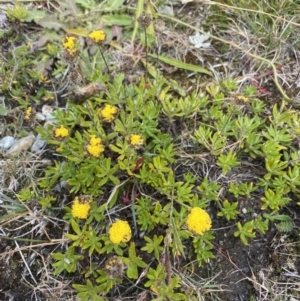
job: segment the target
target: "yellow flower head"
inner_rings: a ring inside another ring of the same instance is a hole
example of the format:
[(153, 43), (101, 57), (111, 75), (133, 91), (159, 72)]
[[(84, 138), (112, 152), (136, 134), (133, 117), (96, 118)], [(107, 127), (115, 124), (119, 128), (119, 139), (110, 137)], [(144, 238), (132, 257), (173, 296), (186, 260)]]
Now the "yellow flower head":
[(93, 41), (96, 43), (100, 43), (104, 41), (105, 41), (106, 37), (106, 35), (104, 31), (99, 30), (95, 30), (90, 33), (88, 37)]
[(106, 122), (112, 122), (115, 118), (118, 111), (118, 108), (115, 106), (111, 106), (113, 105), (106, 104), (104, 107), (99, 110), (99, 114), (102, 119)]
[(131, 146), (135, 149), (137, 149), (141, 148), (144, 142), (144, 140), (142, 136), (138, 134), (131, 134), (130, 139), (129, 137), (129, 142)]
[(127, 221), (118, 220), (112, 224), (109, 230), (109, 237), (112, 243), (115, 244), (119, 244), (122, 242), (126, 243), (127, 242), (131, 239), (132, 235), (132, 232), (130, 227)]
[(76, 197), (75, 198), (72, 205), (72, 213), (73, 217), (76, 217), (80, 219), (86, 219), (88, 216), (89, 211), (91, 206), (90, 203), (91, 203), (91, 199), (89, 197), (88, 199), (83, 197), (79, 199), (80, 198)]
[(59, 126), (61, 127), (55, 129), (54, 132), (54, 136), (57, 138), (64, 138), (68, 136), (69, 134), (69, 130), (63, 126)]
[(75, 56), (78, 52), (77, 47), (78, 43), (78, 39), (74, 36), (67, 36), (63, 38), (62, 43), (63, 48), (65, 49), (70, 56)]
[(94, 136), (96, 135), (91, 135), (89, 141), (89, 142), (86, 148), (89, 154), (93, 156), (94, 157), (99, 157), (101, 153), (102, 154), (104, 150), (104, 146), (102, 142), (101, 138)]
[(187, 218), (187, 226), (190, 231), (196, 234), (202, 235), (203, 233), (211, 228), (212, 223), (210, 217), (206, 211), (199, 207), (193, 207)]
[(50, 83), (51, 81), (49, 78), (42, 73), (40, 73), (39, 78), (39, 82), (38, 80), (39, 84), (46, 83)]
[(24, 117), (24, 118), (26, 121), (30, 121), (34, 119), (35, 115), (35, 113), (31, 106), (29, 107), (25, 110)]
[(250, 100), (248, 98), (242, 95), (238, 95), (237, 98), (238, 101), (245, 103), (246, 103)]

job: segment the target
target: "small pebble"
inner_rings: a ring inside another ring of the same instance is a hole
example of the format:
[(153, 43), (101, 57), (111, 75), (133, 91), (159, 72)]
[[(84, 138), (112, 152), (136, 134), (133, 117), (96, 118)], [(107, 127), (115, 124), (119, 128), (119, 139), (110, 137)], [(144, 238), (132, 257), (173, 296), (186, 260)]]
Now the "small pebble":
[(3, 138), (0, 141), (0, 148), (5, 149), (6, 149), (10, 148), (13, 144), (15, 140), (14, 139), (12, 136), (7, 136)]
[(242, 267), (242, 272), (246, 274), (250, 272), (250, 271), (249, 267), (244, 267), (243, 269)]
[(44, 116), (48, 116), (47, 115), (52, 113), (54, 109), (53, 107), (48, 105), (44, 105), (42, 108), (42, 113)]
[(44, 105), (42, 108), (42, 115), (45, 116), (45, 120), (53, 123), (55, 120), (54, 116), (53, 115), (54, 111), (54, 107), (48, 105)]
[(36, 115), (36, 119), (41, 121), (45, 121), (46, 119), (46, 118), (42, 113), (38, 112)]
[(46, 145), (47, 143), (47, 141), (41, 139), (41, 135), (39, 133), (31, 147), (31, 151), (35, 153), (38, 153), (42, 151)]
[(5, 155), (9, 157), (11, 157), (18, 156), (22, 151), (26, 151), (30, 148), (33, 143), (35, 139), (35, 137), (32, 133), (31, 135), (22, 138), (14, 142), (14, 143), (8, 151), (7, 151)]

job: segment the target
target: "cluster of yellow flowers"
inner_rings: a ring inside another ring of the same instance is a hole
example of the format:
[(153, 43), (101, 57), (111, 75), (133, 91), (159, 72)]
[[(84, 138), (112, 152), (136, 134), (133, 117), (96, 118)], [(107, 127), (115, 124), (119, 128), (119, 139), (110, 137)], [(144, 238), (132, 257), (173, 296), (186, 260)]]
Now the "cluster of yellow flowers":
[(28, 121), (31, 119), (33, 111), (31, 106), (29, 107), (25, 110), (24, 117), (25, 120)]
[(242, 95), (238, 95), (237, 98), (238, 100), (242, 102), (246, 103), (250, 100), (248, 98)]
[(89, 154), (93, 156), (94, 157), (99, 157), (102, 152), (103, 154), (104, 148), (104, 146), (102, 142), (101, 138), (94, 136), (96, 135), (91, 135), (89, 141), (89, 142), (86, 148)]
[(140, 149), (142, 146), (144, 142), (144, 140), (142, 136), (138, 134), (131, 134), (130, 139), (129, 137), (129, 142), (131, 146), (135, 149)]
[(75, 197), (74, 201), (73, 199), (72, 209), (72, 213), (73, 217), (76, 217), (80, 219), (86, 219), (88, 216), (89, 211), (91, 207), (90, 202), (91, 204), (91, 200), (89, 197), (88, 199), (82, 198), (81, 197), (80, 201), (78, 197)]
[(54, 132), (54, 136), (57, 138), (64, 138), (68, 136), (69, 134), (69, 130), (63, 126), (59, 126), (61, 127), (55, 129)]
[(96, 43), (100, 43), (104, 41), (106, 39), (106, 35), (104, 31), (98, 30), (94, 30), (96, 31), (92, 31), (88, 36), (90, 39)]
[(62, 44), (63, 48), (67, 51), (70, 56), (75, 56), (77, 53), (78, 52), (77, 47), (78, 40), (77, 39), (75, 36), (67, 36), (63, 38)]
[(115, 106), (111, 106), (113, 105), (106, 104), (103, 108), (99, 109), (99, 114), (102, 119), (106, 122), (112, 122), (115, 118), (117, 114), (118, 110), (119, 109)]
[(132, 232), (128, 222), (126, 221), (120, 220), (118, 220), (112, 224), (109, 230), (109, 237), (112, 243), (115, 244), (119, 244), (122, 242), (126, 243), (127, 242), (131, 239), (132, 235)]
[(190, 212), (187, 218), (187, 226), (190, 231), (196, 234), (201, 235), (206, 231), (210, 229), (212, 225), (212, 223), (210, 217), (206, 211), (199, 207), (194, 207)]

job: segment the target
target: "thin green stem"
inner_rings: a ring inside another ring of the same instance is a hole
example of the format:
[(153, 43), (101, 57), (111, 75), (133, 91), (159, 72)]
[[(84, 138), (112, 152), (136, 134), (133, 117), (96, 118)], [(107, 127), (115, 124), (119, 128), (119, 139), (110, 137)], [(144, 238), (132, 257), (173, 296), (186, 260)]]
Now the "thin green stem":
[(146, 57), (146, 64), (145, 69), (146, 67), (145, 80), (145, 84), (147, 84), (148, 70), (148, 54), (147, 39), (147, 31), (145, 27), (144, 31), (145, 37)]
[(109, 75), (110, 74), (110, 70), (108, 65), (103, 54), (102, 50), (100, 48), (100, 52), (103, 60), (108, 70)]
[(134, 236), (137, 236), (138, 232), (137, 224), (136, 219), (135, 212), (135, 208), (134, 208), (136, 201), (136, 192), (137, 186), (135, 182), (132, 186), (131, 197), (131, 207), (133, 220), (135, 232), (134, 230)]

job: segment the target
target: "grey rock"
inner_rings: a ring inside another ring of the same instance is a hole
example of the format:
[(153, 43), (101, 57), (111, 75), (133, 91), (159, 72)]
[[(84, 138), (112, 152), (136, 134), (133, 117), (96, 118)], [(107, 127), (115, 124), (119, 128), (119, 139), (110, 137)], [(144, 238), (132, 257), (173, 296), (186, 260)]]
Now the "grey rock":
[(22, 151), (26, 151), (30, 148), (33, 143), (35, 139), (35, 137), (32, 133), (31, 135), (22, 138), (14, 142), (14, 143), (11, 147), (6, 153), (5, 155), (9, 157), (14, 157), (19, 155)]

